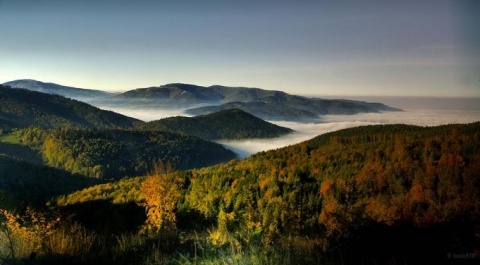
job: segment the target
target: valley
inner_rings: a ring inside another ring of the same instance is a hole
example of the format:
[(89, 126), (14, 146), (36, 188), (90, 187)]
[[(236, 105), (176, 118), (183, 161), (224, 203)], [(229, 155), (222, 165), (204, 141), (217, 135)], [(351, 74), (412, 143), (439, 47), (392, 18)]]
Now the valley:
[[(52, 90), (47, 93), (34, 91), (38, 86), (29, 89), (0, 86), (0, 177), (1, 239), (0, 254), (3, 260), (26, 263), (32, 252), (38, 253), (38, 264), (166, 264), (172, 263), (203, 264), (231, 262), (235, 264), (267, 263), (394, 263), (400, 260), (410, 263), (434, 262), (446, 263), (445, 256), (435, 256), (436, 251), (419, 253), (418, 249), (427, 244), (447, 252), (479, 251), (480, 240), (477, 236), (480, 212), (478, 206), (480, 161), (479, 114), (477, 110), (462, 113), (435, 111), (422, 115), (409, 109), (402, 110), (382, 104), (348, 100), (325, 100), (289, 95), (282, 92), (247, 88), (209, 87), (175, 84), (112, 95), (96, 94), (85, 102), (60, 96)], [(191, 115), (143, 119), (139, 116), (131, 117), (90, 105), (107, 99), (127, 110), (135, 105), (138, 113), (165, 108), (172, 113)], [(253, 114), (264, 111), (268, 121)], [(70, 91), (68, 87), (56, 85), (60, 92)], [(191, 108), (208, 103), (217, 105)], [(227, 102), (242, 99), (246, 102)]]
[(200, 1), (196, 0), (168, 1), (147, 0), (137, 1), (4, 1), (0, 3), (0, 265), (367, 265), (480, 264), (480, 1), (437, 0), (433, 1)]

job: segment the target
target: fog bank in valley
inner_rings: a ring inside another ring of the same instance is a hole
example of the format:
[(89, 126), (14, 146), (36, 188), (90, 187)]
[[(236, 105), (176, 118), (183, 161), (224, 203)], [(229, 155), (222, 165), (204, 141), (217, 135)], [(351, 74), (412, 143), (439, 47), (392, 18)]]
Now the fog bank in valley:
[(99, 108), (116, 112), (126, 116), (132, 117), (146, 122), (150, 121), (157, 120), (169, 117), (180, 116), (192, 116), (187, 114), (181, 109), (171, 109), (149, 108), (129, 108), (119, 107), (105, 106), (97, 105)]
[(236, 153), (241, 157), (245, 157), (257, 152), (275, 149), (294, 144), (310, 139), (318, 135), (337, 130), (365, 125), (384, 124), (405, 124), (421, 126), (433, 126), (456, 123), (468, 123), (480, 121), (480, 110), (449, 110), (427, 109), (407, 109), (402, 112), (368, 113), (352, 115), (328, 115), (322, 116), (319, 123), (311, 123), (281, 122), (269, 121), (278, 125), (294, 129), (296, 132), (292, 134), (274, 139), (254, 139), (241, 141), (233, 140), (219, 142)]
[[(366, 125), (381, 124), (405, 124), (421, 126), (433, 126), (456, 123), (468, 123), (480, 121), (480, 99), (438, 99), (432, 98), (426, 99), (410, 98), (409, 99), (400, 98), (396, 102), (394, 97), (381, 99), (389, 105), (395, 107), (401, 108), (405, 111), (399, 112), (367, 113), (352, 115), (325, 115), (320, 117), (317, 123), (305, 123), (281, 121), (269, 121), (269, 122), (295, 130), (295, 133), (272, 139), (228, 140), (222, 140), (217, 142), (232, 150), (240, 157), (245, 157), (257, 152), (275, 149), (305, 141), (321, 134), (342, 129)], [(110, 110), (145, 121), (150, 121), (175, 116), (189, 116), (184, 113), (184, 110), (131, 108), (125, 108), (105, 107), (99, 106), (100, 108)]]

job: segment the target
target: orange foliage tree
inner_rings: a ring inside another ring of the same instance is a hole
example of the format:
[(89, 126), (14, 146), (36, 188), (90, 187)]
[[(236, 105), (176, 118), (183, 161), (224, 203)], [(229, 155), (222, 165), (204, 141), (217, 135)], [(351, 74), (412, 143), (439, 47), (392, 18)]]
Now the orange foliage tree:
[(143, 232), (150, 234), (154, 234), (159, 232), (162, 230), (171, 230), (176, 228), (176, 214), (175, 214), (177, 203), (181, 196), (180, 188), (183, 181), (182, 179), (177, 177), (173, 174), (173, 166), (169, 163), (164, 163), (160, 160), (154, 167), (153, 172), (149, 174), (143, 182), (141, 188), (141, 195), (144, 199), (144, 205), (146, 209), (147, 219), (142, 229)]

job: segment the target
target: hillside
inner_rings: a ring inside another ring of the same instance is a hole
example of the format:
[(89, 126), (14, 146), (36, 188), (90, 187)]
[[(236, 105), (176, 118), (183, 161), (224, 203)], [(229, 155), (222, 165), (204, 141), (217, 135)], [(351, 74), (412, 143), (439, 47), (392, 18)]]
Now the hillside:
[(154, 130), (174, 132), (198, 137), (207, 140), (230, 139), (268, 138), (278, 137), (293, 132), (291, 129), (278, 126), (264, 121), (239, 109), (230, 109), (223, 111), (214, 113), (207, 115), (192, 117), (175, 117), (167, 118), (142, 124), (140, 128), (150, 130)]
[(0, 208), (12, 208), (17, 205), (30, 204), (42, 205), (46, 201), (54, 197), (88, 187), (102, 182), (97, 180), (85, 177), (47, 166), (36, 164), (30, 164), (24, 161), (19, 160), (0, 154)]
[(202, 115), (229, 109), (237, 108), (263, 119), (301, 121), (307, 122), (316, 121), (319, 115), (332, 114), (351, 114), (369, 112), (392, 111), (400, 111), (382, 104), (347, 100), (330, 100), (292, 95), (279, 91), (261, 89), (257, 88), (214, 86), (206, 87), (177, 83), (155, 87), (141, 88), (125, 92), (109, 99), (96, 101), (95, 104), (112, 105), (136, 107), (140, 106), (156, 108), (164, 108), (187, 109), (187, 113), (195, 115)]
[(238, 231), (252, 222), (261, 229), (264, 240), (272, 240), (282, 234), (301, 234), (330, 244), (355, 232), (367, 225), (378, 225), (424, 227), (443, 225), (462, 220), (471, 225), (480, 222), (480, 180), (477, 175), (480, 170), (480, 123), (464, 125), (454, 125), (428, 128), (400, 125), (370, 126), (348, 129), (319, 136), (306, 142), (274, 151), (260, 153), (243, 160), (193, 172), (192, 184), (186, 197), (192, 207), (208, 217), (219, 217), (223, 214), (236, 216), (235, 227), (230, 232)]
[[(331, 256), (340, 253), (342, 262), (348, 264), (365, 263), (422, 263), (434, 261), (443, 264), (447, 261), (445, 255), (435, 255), (439, 249), (448, 253), (464, 252), (473, 253), (479, 249), (478, 229), (480, 222), (480, 180), (477, 175), (480, 170), (480, 123), (473, 124), (424, 127), (401, 125), (383, 125), (358, 127), (325, 134), (308, 141), (281, 149), (259, 153), (248, 158), (197, 170), (173, 173), (170, 178), (181, 180), (182, 196), (177, 203), (177, 220), (179, 227), (208, 230), (210, 235), (204, 240), (214, 245), (232, 246), (249, 251), (252, 244), (260, 244), (277, 250), (284, 259), (306, 263), (328, 263)], [(138, 180), (98, 186), (60, 198), (59, 204), (76, 204), (81, 197), (91, 200), (143, 201), (142, 187)]]
[(152, 165), (158, 161), (167, 161), (173, 164), (176, 169), (182, 170), (203, 167), (228, 161), (235, 158), (234, 153), (215, 143), (206, 141), (195, 137), (166, 132), (143, 131), (107, 130), (87, 130), (65, 129), (44, 130), (39, 128), (29, 128), (17, 132), (21, 142), (38, 151), (42, 156), (47, 165), (89, 177), (111, 179), (143, 175), (152, 169)]
[(23, 128), (34, 125), (47, 128), (60, 127), (105, 128), (129, 128), (139, 121), (110, 111), (105, 111), (82, 102), (65, 98), (61, 96), (20, 89), (15, 89), (0, 85), (0, 128)]
[(15, 88), (21, 88), (25, 89), (44, 93), (60, 95), (65, 97), (82, 101), (87, 101), (106, 97), (110, 97), (116, 94), (110, 93), (104, 91), (89, 89), (78, 88), (66, 86), (61, 85), (53, 83), (47, 83), (35, 80), (27, 79), (22, 79), (20, 80), (16, 80), (3, 83), (4, 86), (9, 86)]
[(277, 120), (285, 121), (312, 122), (318, 121), (319, 115), (313, 112), (292, 107), (281, 104), (274, 104), (263, 102), (232, 102), (220, 105), (199, 107), (186, 110), (186, 113), (192, 115), (206, 115), (231, 109), (238, 109), (256, 116), (264, 120), (268, 120), (272, 121)]

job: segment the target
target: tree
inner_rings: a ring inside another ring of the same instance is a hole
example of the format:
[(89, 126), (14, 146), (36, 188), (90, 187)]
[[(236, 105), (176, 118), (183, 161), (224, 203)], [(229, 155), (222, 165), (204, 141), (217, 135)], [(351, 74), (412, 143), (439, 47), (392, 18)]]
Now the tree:
[(141, 195), (145, 200), (144, 205), (146, 209), (147, 219), (142, 230), (147, 233), (151, 234), (155, 234), (163, 230), (170, 230), (176, 228), (176, 216), (175, 214), (177, 203), (181, 196), (180, 188), (183, 180), (172, 173), (173, 171), (173, 166), (169, 163), (164, 163), (161, 160), (154, 165), (153, 172), (149, 174), (143, 182), (141, 188)]

